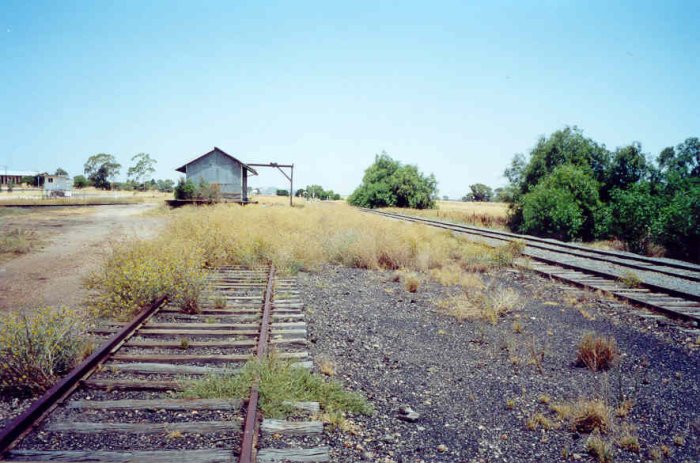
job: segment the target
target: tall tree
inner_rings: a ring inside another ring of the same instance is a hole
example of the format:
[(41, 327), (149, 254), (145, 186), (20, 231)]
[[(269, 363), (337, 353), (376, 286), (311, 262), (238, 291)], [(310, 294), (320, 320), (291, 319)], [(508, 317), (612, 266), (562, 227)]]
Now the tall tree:
[(62, 168), (60, 167), (58, 168), (57, 168), (54, 174), (56, 176), (67, 176), (68, 174), (68, 172)]
[(120, 173), (121, 166), (113, 155), (104, 153), (100, 153), (89, 157), (84, 166), (84, 172), (92, 184), (98, 188), (109, 189), (111, 185), (110, 181)]
[(471, 193), (470, 197), (472, 201), (482, 202), (486, 202), (490, 201), (493, 195), (493, 190), (488, 186), (484, 184), (480, 183), (476, 183), (469, 186)]
[(375, 162), (366, 169), (362, 184), (358, 187), (348, 199), (349, 204), (364, 207), (385, 207), (389, 206), (417, 208), (421, 209), (434, 207), (437, 196), (437, 182), (433, 174), (426, 176), (420, 172), (416, 166), (410, 165), (403, 165), (389, 156), (385, 151), (375, 156)]
[(142, 185), (146, 178), (154, 173), (156, 161), (150, 157), (150, 155), (146, 153), (139, 153), (131, 158), (131, 161), (136, 163), (132, 166), (128, 168), (127, 174), (128, 178), (134, 180), (137, 184)]
[(612, 158), (604, 184), (601, 192), (604, 198), (608, 198), (611, 191), (617, 189), (621, 189), (625, 190), (637, 183), (648, 178), (650, 173), (650, 167), (642, 150), (640, 143), (634, 141), (634, 143), (616, 150)]

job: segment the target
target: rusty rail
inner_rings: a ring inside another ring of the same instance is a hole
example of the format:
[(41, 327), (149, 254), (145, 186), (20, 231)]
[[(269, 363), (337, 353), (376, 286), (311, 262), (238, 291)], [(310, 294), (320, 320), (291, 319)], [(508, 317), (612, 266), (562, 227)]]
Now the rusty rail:
[[(243, 437), (239, 459), (239, 463), (255, 463), (255, 449), (259, 422), (258, 405), (259, 395), (258, 384), (253, 384), (249, 398), (243, 432)], [(267, 351), (270, 323), (275, 271), (274, 265), (271, 265), (265, 294), (260, 334), (258, 341), (256, 354), (258, 360), (262, 360)]]
[(9, 423), (0, 433), (0, 458), (15, 444), (15, 442), (41, 422), (44, 417), (49, 412), (85, 378), (90, 375), (99, 364), (103, 362), (120, 343), (127, 339), (165, 302), (166, 297), (161, 297), (149, 306), (141, 311), (136, 317), (111, 337), (108, 342), (104, 344), (96, 351), (77, 366), (67, 375), (47, 391), (24, 412)]

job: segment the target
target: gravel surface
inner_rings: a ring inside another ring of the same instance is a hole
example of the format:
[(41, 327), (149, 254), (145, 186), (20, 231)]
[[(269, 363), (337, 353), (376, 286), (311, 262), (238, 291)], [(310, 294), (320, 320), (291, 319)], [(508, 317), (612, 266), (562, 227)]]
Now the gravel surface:
[[(664, 461), (698, 461), (700, 378), (696, 331), (672, 324), (663, 319), (613, 300), (599, 299), (592, 293), (562, 286), (530, 273), (503, 271), (492, 277), (500, 284), (518, 290), (527, 301), (525, 307), (494, 326), (481, 321), (459, 321), (437, 312), (435, 302), (459, 291), (423, 281), (416, 294), (406, 292), (400, 282), (394, 282), (391, 273), (328, 267), (317, 273), (303, 274), (299, 280), (306, 305), (313, 358), (325, 357), (336, 363), (337, 380), (367, 396), (377, 410), (373, 417), (350, 416), (350, 432), (326, 432), (333, 447), (333, 461), (420, 462), (537, 461), (592, 460), (584, 447), (588, 434), (578, 434), (556, 419), (549, 406), (553, 403), (599, 397), (615, 406), (623, 397), (635, 401), (628, 417), (615, 418), (615, 430), (604, 437), (613, 444), (623, 428), (635, 427), (641, 447), (640, 455), (614, 447), (615, 461), (645, 461), (655, 453), (667, 454)], [(614, 337), (622, 353), (620, 364), (608, 372), (596, 373), (574, 365), (576, 344), (587, 330)], [(528, 429), (525, 422), (537, 412), (555, 421), (556, 430)], [(407, 405), (421, 415), (415, 422), (399, 420), (400, 408)], [(522, 329), (519, 334), (514, 327), (516, 320)]]

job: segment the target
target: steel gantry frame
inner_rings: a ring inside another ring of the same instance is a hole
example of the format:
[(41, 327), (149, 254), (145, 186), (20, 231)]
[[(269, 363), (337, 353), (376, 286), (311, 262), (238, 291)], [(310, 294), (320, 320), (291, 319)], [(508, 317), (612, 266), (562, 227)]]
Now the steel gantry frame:
[[(294, 168), (294, 164), (281, 164), (274, 162), (268, 163), (251, 163), (247, 164), (248, 166), (259, 167), (271, 167), (276, 168), (288, 179), (290, 183), (289, 196), (289, 202), (290, 206), (293, 206), (293, 202), (294, 192), (293, 188)], [(285, 172), (284, 168), (290, 169), (290, 173)]]

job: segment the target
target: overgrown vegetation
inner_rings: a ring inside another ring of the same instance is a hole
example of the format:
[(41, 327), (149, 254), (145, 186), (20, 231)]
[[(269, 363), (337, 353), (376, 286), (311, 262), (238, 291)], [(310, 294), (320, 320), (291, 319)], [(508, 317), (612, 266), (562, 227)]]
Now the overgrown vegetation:
[(491, 249), (445, 231), (424, 226), (388, 221), (384, 218), (371, 216), (342, 205), (332, 208), (310, 205), (303, 208), (272, 207), (254, 208), (220, 204), (196, 209), (180, 209), (170, 212), (172, 220), (157, 240), (115, 244), (102, 268), (88, 279), (88, 286), (96, 292), (89, 302), (98, 314), (125, 318), (162, 295), (190, 310), (195, 310), (202, 290), (204, 269), (227, 265), (257, 266), (272, 263), (282, 272), (293, 273), (303, 269), (311, 270), (329, 262), (355, 268), (397, 270), (426, 273), (439, 272), (444, 268), (466, 271), (484, 270), (504, 264), (504, 257)]
[(437, 200), (437, 182), (433, 174), (426, 176), (420, 172), (416, 166), (403, 164), (391, 158), (385, 151), (375, 157), (375, 162), (369, 167), (365, 171), (362, 183), (348, 198), (349, 203), (356, 206), (372, 208), (383, 207), (395, 207), (421, 209), (434, 208)]
[(577, 127), (567, 127), (539, 140), (526, 159), (524, 155), (517, 154), (505, 174), (510, 182), (510, 227), (516, 231), (568, 240), (616, 239), (622, 241), (629, 251), (658, 253), (660, 246), (664, 246), (670, 256), (700, 261), (700, 138), (689, 138), (675, 147), (664, 148), (653, 163), (637, 142), (613, 151), (587, 137)]
[(190, 179), (185, 180), (182, 176), (174, 188), (174, 198), (178, 200), (203, 200), (211, 202), (217, 201), (221, 199), (221, 192), (218, 184), (210, 184), (201, 178), (199, 183), (195, 183)]
[(521, 309), (523, 305), (523, 299), (517, 291), (511, 288), (504, 288), (500, 286), (476, 287), (467, 289), (460, 294), (437, 302), (437, 306), (442, 312), (454, 317), (461, 321), (481, 319), (494, 325), (508, 313)]
[(0, 390), (4, 393), (23, 396), (41, 393), (53, 385), (57, 378), (71, 370), (80, 360), (90, 353), (91, 344), (87, 336), (85, 323), (82, 316), (69, 309), (40, 308), (29, 315), (21, 313), (10, 313), (5, 315), (0, 323)]
[(110, 316), (120, 319), (126, 319), (157, 299), (164, 296), (187, 312), (197, 312), (199, 297), (205, 286), (204, 259), (202, 250), (195, 244), (169, 236), (155, 240), (118, 243), (114, 245), (102, 268), (92, 273), (87, 280), (87, 287), (93, 290), (88, 303), (95, 313), (100, 316)]
[(368, 401), (358, 393), (346, 391), (339, 383), (323, 377), (272, 355), (261, 361), (256, 360), (250, 361), (244, 365), (238, 374), (211, 375), (188, 383), (186, 389), (181, 395), (186, 398), (243, 398), (247, 397), (253, 384), (257, 382), (260, 395), (260, 407), (265, 416), (271, 418), (283, 418), (294, 412), (292, 402), (314, 401), (319, 403), (326, 413), (345, 413), (370, 414), (374, 411)]

